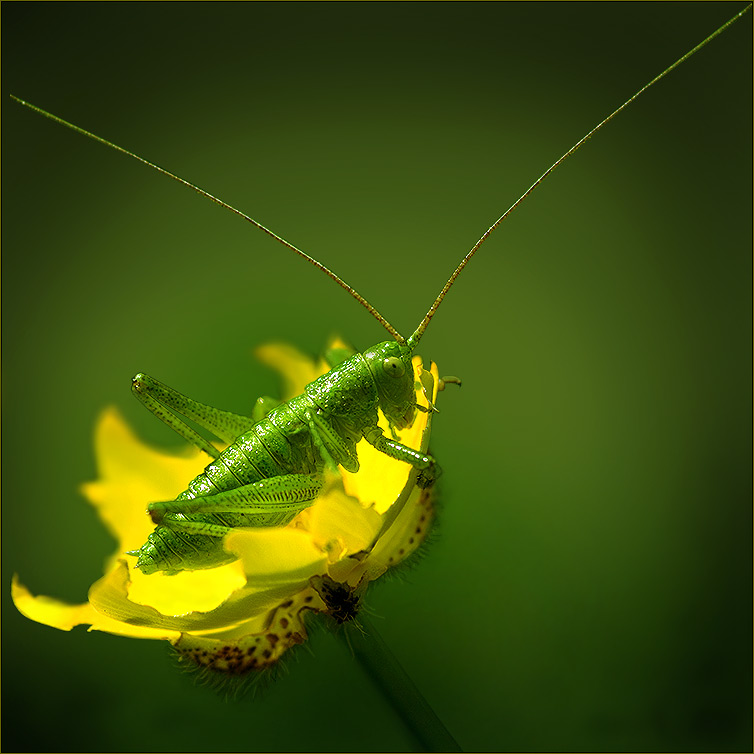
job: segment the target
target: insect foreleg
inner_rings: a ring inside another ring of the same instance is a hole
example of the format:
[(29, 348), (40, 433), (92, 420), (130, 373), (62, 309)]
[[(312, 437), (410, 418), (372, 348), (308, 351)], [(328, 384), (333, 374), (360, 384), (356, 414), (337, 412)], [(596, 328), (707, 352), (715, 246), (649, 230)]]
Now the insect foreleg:
[(174, 515), (237, 513), (248, 517), (248, 526), (277, 526), (285, 524), (299, 512), (313, 503), (322, 488), (322, 482), (319, 478), (302, 474), (292, 474), (275, 477), (216, 494), (172, 501), (151, 503), (147, 509), (154, 523), (173, 529), (214, 536), (225, 536), (232, 528), (220, 524), (185, 520)]
[(150, 411), (185, 439), (216, 459), (221, 452), (175, 414), (179, 414), (195, 422), (212, 433), (226, 443), (231, 443), (238, 437), (251, 429), (254, 423), (253, 419), (218, 409), (196, 401), (144, 374), (137, 374), (132, 381), (132, 392)]
[(306, 416), (311, 436), (317, 450), (326, 465), (330, 466), (332, 471), (336, 471), (338, 462), (349, 472), (356, 473), (359, 469), (359, 463), (355, 448), (351, 448), (320, 415), (312, 411), (307, 411)]
[(419, 486), (426, 487), (441, 475), (441, 469), (432, 456), (428, 455), (385, 437), (380, 427), (374, 427), (364, 432), (364, 438), (379, 451), (393, 458), (408, 463), (420, 472), (417, 482)]

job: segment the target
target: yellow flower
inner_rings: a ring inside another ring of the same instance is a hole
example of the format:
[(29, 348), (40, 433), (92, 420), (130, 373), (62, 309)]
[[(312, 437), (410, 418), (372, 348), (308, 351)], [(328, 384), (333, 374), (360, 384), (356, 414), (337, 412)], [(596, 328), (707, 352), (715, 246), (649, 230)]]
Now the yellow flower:
[[(91, 586), (86, 604), (71, 605), (47, 596), (33, 596), (14, 576), (12, 597), (19, 611), (32, 620), (66, 631), (84, 623), (92, 629), (130, 637), (169, 640), (182, 656), (202, 667), (238, 674), (271, 666), (291, 647), (306, 640), (305, 614), (325, 612), (341, 623), (354, 617), (367, 585), (412, 554), (423, 541), (434, 517), (429, 490), (416, 485), (416, 472), (406, 464), (392, 460), (362, 441), (358, 447), (361, 471), (330, 476), (315, 504), (303, 511), (286, 526), (232, 530), (224, 540), (225, 549), (237, 555), (237, 561), (211, 569), (146, 575), (133, 568), (135, 558), (125, 553), (139, 548), (154, 527), (145, 510), (149, 502), (173, 499), (206, 466), (206, 456), (194, 448), (176, 454), (146, 446), (130, 430), (115, 409), (105, 410), (97, 425), (95, 439), (100, 479), (83, 485), (83, 492), (118, 541), (117, 551), (106, 564), (105, 575)], [(288, 346), (270, 345), (257, 350), (260, 359), (283, 374), (286, 398), (302, 393), (305, 385), (328, 370), (324, 360), (315, 362)], [(418, 413), (415, 423), (398, 435), (401, 443), (427, 451), (432, 413)], [(413, 359), (418, 384), (433, 375), (432, 403), (436, 398), (439, 380), (435, 365), (424, 372), (419, 356)], [(428, 405), (422, 390), (417, 387), (417, 403)], [(347, 347), (334, 340), (329, 348)]]

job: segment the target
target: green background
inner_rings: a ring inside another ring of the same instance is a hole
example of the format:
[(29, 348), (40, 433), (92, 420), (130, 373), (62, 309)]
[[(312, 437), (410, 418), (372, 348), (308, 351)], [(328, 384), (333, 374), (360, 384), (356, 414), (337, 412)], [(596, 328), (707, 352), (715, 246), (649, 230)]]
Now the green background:
[[(34, 591), (81, 602), (113, 544), (76, 487), (96, 475), (91, 432), (100, 409), (115, 403), (146, 440), (171, 447), (178, 441), (130, 397), (129, 377), (142, 370), (197, 399), (240, 412), (277, 388), (275, 375), (252, 360), (253, 345), (282, 339), (314, 353), (337, 330), (362, 348), (386, 337), (380, 327), (332, 282), (229, 214), (138, 164), (24, 110), (6, 96), (14, 93), (173, 170), (249, 213), (338, 272), (406, 333), (414, 327), (462, 254), (547, 166), (620, 102), (741, 8), (743, 3), (23, 4), (2, 4), (3, 230), (3, 750), (377, 751), (410, 749), (414, 741), (341, 644), (322, 632), (289, 665), (290, 672), (259, 699), (227, 703), (176, 670), (167, 645), (41, 627), (15, 613), (8, 596), (13, 571)], [(751, 13), (631, 107), (555, 174), (483, 247), (440, 309), (419, 350), (465, 384), (443, 394), (431, 444), (444, 469), (440, 534), (425, 560), (403, 580), (373, 588), (368, 601), (386, 640), (464, 750), (751, 751), (751, 193)]]

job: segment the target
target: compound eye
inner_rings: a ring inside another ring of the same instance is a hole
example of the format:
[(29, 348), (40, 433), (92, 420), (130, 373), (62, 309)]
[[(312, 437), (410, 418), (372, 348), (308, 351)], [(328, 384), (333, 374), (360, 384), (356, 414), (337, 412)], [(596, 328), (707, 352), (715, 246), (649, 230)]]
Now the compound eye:
[(394, 357), (388, 357), (383, 360), (382, 366), (384, 371), (392, 377), (399, 378), (405, 375), (405, 367), (401, 359)]

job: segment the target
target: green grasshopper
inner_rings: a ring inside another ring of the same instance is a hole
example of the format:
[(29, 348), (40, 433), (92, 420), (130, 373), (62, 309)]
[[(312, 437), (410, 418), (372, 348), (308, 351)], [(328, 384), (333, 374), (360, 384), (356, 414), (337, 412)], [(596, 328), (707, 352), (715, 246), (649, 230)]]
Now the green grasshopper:
[[(138, 556), (136, 567), (146, 574), (211, 568), (236, 559), (222, 548), (223, 537), (236, 527), (284, 525), (303, 509), (314, 503), (322, 488), (325, 467), (335, 472), (338, 465), (355, 474), (360, 468), (355, 445), (363, 438), (379, 451), (419, 470), (418, 484), (428, 487), (441, 472), (433, 457), (399, 443), (395, 431), (413, 425), (417, 410), (434, 410), (430, 397), (433, 387), (432, 376), (423, 371), (421, 385), (429, 404), (428, 409), (416, 403), (413, 357), (416, 346), (453, 281), (449, 282), (410, 338), (404, 338), (377, 310), (329, 269), (239, 211), (180, 178), (115, 145), (14, 97), (21, 104), (153, 167), (244, 218), (317, 267), (344, 288), (376, 318), (394, 338), (361, 353), (345, 354), (341, 348), (329, 355), (331, 370), (307, 386), (305, 392), (284, 404), (267, 397), (259, 400), (250, 418), (202, 404), (141, 373), (132, 378), (132, 393), (158, 418), (214, 459), (174, 501), (149, 503), (148, 511), (157, 527), (140, 550), (129, 553)], [(229, 445), (221, 452), (181, 418), (190, 419)], [(394, 439), (387, 439), (378, 424), (378, 407), (386, 417)], [(457, 377), (447, 377), (443, 382), (461, 384)]]
[[(251, 419), (197, 403), (141, 373), (133, 379), (133, 393), (158, 417), (216, 459), (173, 502), (151, 503), (148, 510), (157, 527), (138, 551), (137, 567), (147, 574), (162, 570), (172, 573), (187, 569), (209, 568), (236, 559), (222, 549), (222, 538), (235, 527), (283, 525), (315, 501), (322, 488), (322, 474), (326, 466), (335, 472), (338, 465), (355, 474), (360, 468), (355, 445), (363, 438), (381, 452), (418, 469), (422, 486), (428, 486), (440, 472), (433, 458), (385, 436), (377, 421), (380, 407), (391, 428), (402, 429), (413, 424), (417, 409), (428, 410), (416, 403), (412, 354), (422, 332), (406, 340), (387, 341), (337, 362), (341, 350), (329, 355), (332, 370), (308, 385), (304, 393), (276, 406), (269, 398), (260, 400)], [(190, 418), (230, 445), (220, 453), (175, 414)], [(431, 375), (424, 392), (431, 395)], [(460, 382), (455, 378), (445, 378), (445, 382)]]
[[(339, 465), (350, 471), (359, 470), (355, 443), (363, 438), (383, 453), (419, 469), (422, 484), (430, 485), (440, 472), (434, 458), (385, 437), (377, 422), (377, 407), (381, 408), (391, 425), (399, 429), (412, 423), (417, 407), (414, 398), (414, 376), (410, 358), (441, 302), (468, 261), (496, 228), (560, 164), (641, 93), (726, 28), (732, 20), (650, 82), (592, 130), (554, 163), (482, 236), (457, 267), (412, 335), (406, 339), (368, 302), (323, 265), (234, 208), (159, 167), (103, 139), (23, 102), (42, 114), (133, 157), (183, 183), (242, 217), (318, 267), (362, 303), (395, 339), (339, 361), (334, 357), (331, 372), (308, 386), (304, 394), (276, 407), (267, 402), (258, 414), (246, 417), (215, 409), (192, 400), (145, 375), (137, 375), (133, 382), (134, 393), (159, 419), (215, 458), (176, 500), (150, 504), (149, 511), (158, 528), (138, 551), (138, 567), (146, 573), (213, 567), (230, 559), (222, 548), (222, 538), (233, 526), (267, 526), (283, 524), (317, 498), (324, 468)], [(194, 421), (231, 445), (221, 453), (179, 417)]]

